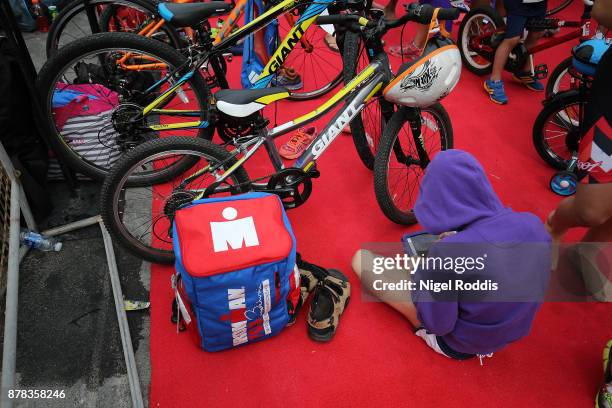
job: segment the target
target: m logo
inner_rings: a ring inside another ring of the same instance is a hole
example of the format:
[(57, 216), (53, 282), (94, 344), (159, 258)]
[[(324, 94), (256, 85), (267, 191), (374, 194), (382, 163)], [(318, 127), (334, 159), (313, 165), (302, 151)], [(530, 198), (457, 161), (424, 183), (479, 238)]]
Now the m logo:
[(235, 250), (244, 247), (259, 246), (259, 240), (253, 218), (251, 216), (239, 219), (236, 218), (238, 214), (236, 209), (232, 207), (226, 207), (222, 212), (222, 217), (229, 221), (219, 222), (210, 222), (210, 225), (214, 252), (219, 252), (228, 251), (230, 247)]

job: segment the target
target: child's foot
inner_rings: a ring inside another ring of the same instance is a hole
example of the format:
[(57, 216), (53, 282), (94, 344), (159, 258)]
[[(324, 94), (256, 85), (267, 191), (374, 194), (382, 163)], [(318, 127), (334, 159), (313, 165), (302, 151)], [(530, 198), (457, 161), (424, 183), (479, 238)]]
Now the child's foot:
[(492, 79), (487, 79), (484, 83), (484, 88), (490, 96), (490, 99), (494, 102), (498, 104), (508, 104), (508, 99), (505, 92), (503, 82), (500, 80), (496, 81), (490, 80)]
[(529, 72), (517, 72), (513, 74), (513, 78), (522, 83), (526, 87), (531, 90), (540, 92), (544, 90), (544, 85), (533, 75)]
[(299, 128), (296, 132), (286, 144), (282, 145), (279, 149), (279, 154), (284, 158), (290, 160), (294, 159), (301, 155), (306, 149), (314, 139), (316, 136), (316, 128), (313, 126), (306, 128)]
[(277, 71), (277, 75), (272, 79), (272, 86), (276, 86), (283, 87), (290, 91), (300, 90), (303, 86), (303, 83), (299, 74), (292, 68), (287, 68), (283, 67)]
[(413, 42), (405, 46), (390, 46), (388, 49), (389, 54), (396, 57), (404, 57), (408, 60), (413, 60), (419, 57), (422, 53), (422, 49), (415, 45)]
[(340, 51), (335, 36), (331, 34), (326, 34), (325, 38), (324, 36), (324, 41), (327, 46), (331, 51), (339, 53)]

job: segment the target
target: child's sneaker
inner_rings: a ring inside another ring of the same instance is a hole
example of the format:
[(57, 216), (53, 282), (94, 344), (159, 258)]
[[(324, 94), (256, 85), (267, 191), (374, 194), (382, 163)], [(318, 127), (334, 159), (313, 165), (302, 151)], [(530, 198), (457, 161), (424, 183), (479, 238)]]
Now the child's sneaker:
[(508, 99), (505, 92), (503, 82), (500, 80), (496, 81), (490, 80), (492, 79), (487, 79), (484, 83), (484, 88), (490, 96), (490, 99), (494, 102), (498, 104), (508, 104)]
[(277, 73), (272, 80), (272, 86), (276, 86), (283, 87), (290, 91), (300, 90), (303, 86), (303, 83), (299, 74), (292, 68), (286, 68), (282, 67), (284, 68), (279, 69)]
[(330, 269), (325, 277), (319, 281), (314, 290), (314, 297), (311, 304), (308, 317), (308, 332), (310, 337), (314, 340), (324, 342), (331, 340), (337, 329), (340, 317), (343, 313), (348, 305), (350, 298), (350, 283), (347, 277), (338, 270)]
[(279, 150), (280, 155), (284, 158), (290, 160), (294, 159), (300, 156), (305, 149), (309, 146), (316, 136), (316, 128), (313, 126), (306, 128), (299, 128), (289, 141), (280, 147)]
[(522, 83), (526, 87), (531, 90), (540, 92), (544, 90), (544, 85), (533, 75), (529, 72), (517, 72), (513, 74), (513, 78)]
[(389, 54), (396, 57), (404, 57), (407, 61), (416, 60), (422, 53), (424, 51), (413, 42), (405, 46), (390, 46), (388, 49)]

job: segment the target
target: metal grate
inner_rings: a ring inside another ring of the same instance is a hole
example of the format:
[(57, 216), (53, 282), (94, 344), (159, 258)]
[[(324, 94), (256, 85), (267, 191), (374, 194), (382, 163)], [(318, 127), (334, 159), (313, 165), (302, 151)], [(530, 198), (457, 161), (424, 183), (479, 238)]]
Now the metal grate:
[(6, 277), (8, 257), (10, 221), (10, 206), (11, 182), (4, 168), (4, 166), (0, 165), (0, 298), (2, 298), (6, 287)]

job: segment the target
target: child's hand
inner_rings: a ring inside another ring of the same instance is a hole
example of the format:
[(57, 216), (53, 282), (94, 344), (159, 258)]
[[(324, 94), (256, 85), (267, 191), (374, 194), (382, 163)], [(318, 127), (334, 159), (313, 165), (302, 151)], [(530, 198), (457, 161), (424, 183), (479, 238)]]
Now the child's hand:
[(457, 231), (449, 231), (441, 233), (436, 241), (440, 241), (447, 237), (451, 236), (457, 233)]

